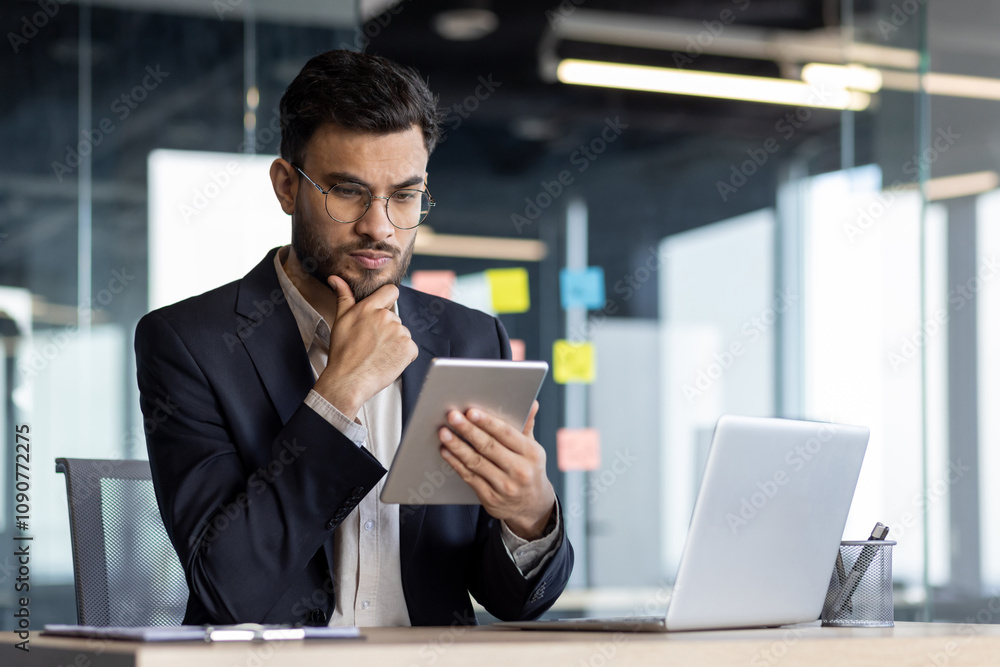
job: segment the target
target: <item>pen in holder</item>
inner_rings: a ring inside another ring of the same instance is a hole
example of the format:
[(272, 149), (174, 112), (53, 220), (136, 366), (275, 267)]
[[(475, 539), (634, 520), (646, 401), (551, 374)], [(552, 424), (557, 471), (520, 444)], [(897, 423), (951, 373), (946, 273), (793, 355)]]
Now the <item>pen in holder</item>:
[(832, 574), (821, 616), (822, 625), (845, 627), (893, 627), (892, 562), (892, 548), (897, 542), (885, 540), (869, 540), (865, 541), (841, 541), (835, 568)]

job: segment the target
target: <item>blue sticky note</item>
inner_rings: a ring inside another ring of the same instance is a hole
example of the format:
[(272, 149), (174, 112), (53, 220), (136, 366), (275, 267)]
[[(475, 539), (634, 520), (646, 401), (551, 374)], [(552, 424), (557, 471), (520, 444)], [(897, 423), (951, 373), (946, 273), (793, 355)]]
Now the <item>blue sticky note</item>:
[(568, 309), (574, 307), (583, 307), (593, 310), (599, 309), (605, 305), (605, 289), (604, 270), (600, 267), (589, 267), (582, 270), (563, 269), (560, 273), (561, 301), (563, 309)]

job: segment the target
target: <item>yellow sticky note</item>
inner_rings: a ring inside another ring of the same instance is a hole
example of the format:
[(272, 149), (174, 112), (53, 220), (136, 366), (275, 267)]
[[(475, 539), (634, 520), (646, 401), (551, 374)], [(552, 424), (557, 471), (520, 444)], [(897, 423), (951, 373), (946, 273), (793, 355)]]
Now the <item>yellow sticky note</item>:
[(518, 339), (510, 339), (510, 343), (512, 354), (512, 361), (524, 361), (526, 357), (526, 345), (524, 340)]
[(559, 428), (557, 432), (557, 463), (560, 471), (588, 471), (597, 470), (600, 466), (600, 439), (598, 429), (590, 428)]
[(530, 302), (527, 270), (521, 267), (508, 269), (492, 269), (485, 272), (491, 289), (493, 310), (498, 313), (520, 313), (528, 311), (530, 307)]
[(575, 343), (565, 340), (556, 340), (553, 347), (553, 378), (558, 384), (575, 383), (593, 383), (595, 376), (594, 347), (592, 343)]

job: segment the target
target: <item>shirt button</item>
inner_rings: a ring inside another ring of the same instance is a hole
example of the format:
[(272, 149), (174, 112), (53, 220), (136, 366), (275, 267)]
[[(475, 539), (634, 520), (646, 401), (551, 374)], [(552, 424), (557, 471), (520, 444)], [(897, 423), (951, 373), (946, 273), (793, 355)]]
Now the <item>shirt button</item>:
[(363, 610), (367, 610), (370, 606), (370, 601), (366, 600), (362, 602), (361, 607)]
[(371, 531), (374, 525), (373, 521), (369, 520), (364, 524), (364, 526), (366, 531)]

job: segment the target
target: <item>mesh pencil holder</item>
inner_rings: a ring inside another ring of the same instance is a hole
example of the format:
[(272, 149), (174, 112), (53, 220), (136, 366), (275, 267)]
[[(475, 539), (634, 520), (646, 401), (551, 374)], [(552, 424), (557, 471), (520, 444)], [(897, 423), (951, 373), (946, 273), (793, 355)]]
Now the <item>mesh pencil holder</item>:
[(821, 615), (822, 625), (844, 627), (893, 627), (892, 551), (895, 541), (841, 541), (838, 557), (832, 575)]

